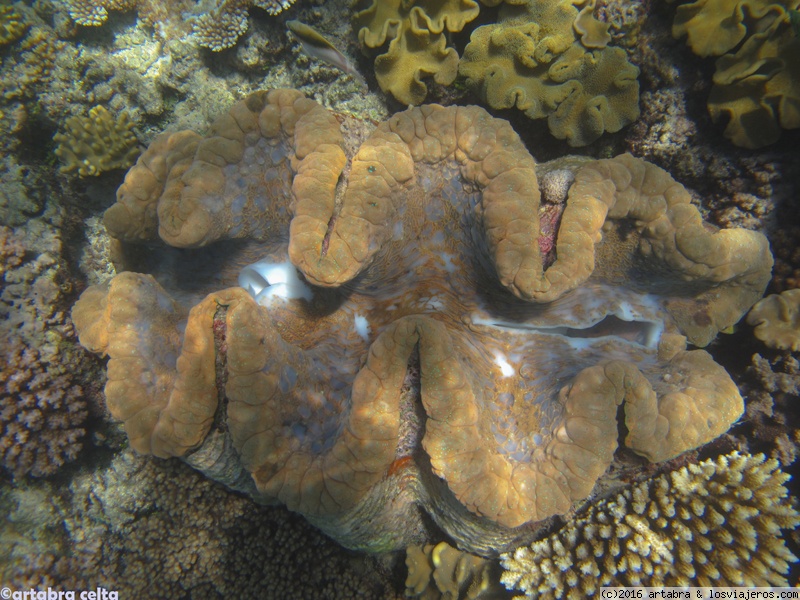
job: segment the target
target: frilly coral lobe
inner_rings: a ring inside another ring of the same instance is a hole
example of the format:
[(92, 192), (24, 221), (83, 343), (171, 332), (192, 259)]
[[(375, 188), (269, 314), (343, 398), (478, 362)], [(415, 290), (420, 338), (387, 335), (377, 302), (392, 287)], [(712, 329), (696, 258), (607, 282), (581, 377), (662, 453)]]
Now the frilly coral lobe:
[[(686, 191), (663, 170), (628, 155), (580, 166), (561, 208), (539, 195), (535, 163), (509, 124), (476, 107), (425, 106), (399, 113), (377, 127), (352, 157), (347, 155), (336, 117), (296, 91), (279, 90), (251, 95), (218, 120), (206, 137), (185, 131), (158, 137), (129, 172), (104, 220), (119, 241), (163, 244), (147, 275), (128, 272), (85, 292), (72, 313), (84, 346), (109, 357), (106, 401), (139, 452), (180, 457), (212, 477), (263, 501), (285, 503), (348, 547), (380, 551), (399, 548), (429, 536), (419, 506), (461, 546), (488, 556), (517, 546), (549, 518), (569, 512), (605, 474), (620, 443), (649, 460), (662, 461), (714, 439), (742, 414), (742, 399), (730, 376), (703, 349), (687, 350), (687, 341), (702, 347), (737, 320), (763, 293), (773, 264), (765, 237), (752, 231), (715, 229), (703, 221)], [(550, 222), (552, 241), (541, 243), (540, 214)]]

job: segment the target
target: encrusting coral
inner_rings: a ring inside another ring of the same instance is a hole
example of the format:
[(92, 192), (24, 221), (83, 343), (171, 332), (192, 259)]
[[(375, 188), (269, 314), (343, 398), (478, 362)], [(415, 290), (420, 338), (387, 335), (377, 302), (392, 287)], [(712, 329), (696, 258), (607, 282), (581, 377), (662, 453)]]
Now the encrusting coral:
[[(106, 394), (111, 413), (123, 420), (134, 449), (162, 456), (180, 456), (212, 477), (263, 501), (285, 503), (348, 547), (382, 551), (425, 539), (418, 504), (463, 547), (489, 555), (530, 540), (536, 523), (570, 510), (607, 470), (619, 442), (652, 461), (663, 461), (724, 433), (742, 412), (742, 399), (729, 375), (704, 350), (687, 350), (686, 341), (702, 347), (737, 320), (763, 293), (773, 262), (764, 236), (747, 230), (717, 230), (703, 222), (688, 193), (663, 170), (628, 155), (588, 163), (578, 169), (565, 203), (540, 202), (534, 162), (509, 124), (476, 107), (427, 106), (399, 113), (378, 127), (351, 158), (346, 155), (338, 121), (331, 113), (294, 90), (251, 94), (216, 121), (205, 138), (187, 131), (159, 136), (129, 172), (104, 222), (118, 240), (164, 242), (178, 249), (163, 248), (164, 262), (150, 267), (157, 277), (127, 272), (84, 293), (72, 312), (83, 345), (110, 358)], [(618, 410), (624, 417), (625, 438), (619, 441)], [(179, 277), (160, 272), (180, 264)]]
[(787, 586), (786, 574), (790, 563), (798, 561), (777, 534), (780, 529), (793, 529), (800, 525), (800, 516), (793, 506), (785, 484), (790, 476), (780, 471), (777, 460), (735, 452), (691, 465), (639, 483), (608, 500), (599, 501), (555, 534), (501, 557), (504, 585), (526, 593), (518, 598), (591, 598), (602, 586), (739, 586), (754, 587)]
[(772, 348), (783, 350), (800, 351), (800, 289), (793, 289), (768, 296), (755, 304), (747, 316), (747, 322), (755, 328), (754, 333), (756, 337)]
[(493, 109), (517, 108), (533, 119), (547, 118), (550, 130), (556, 138), (566, 139), (571, 146), (581, 146), (591, 143), (605, 132), (616, 132), (639, 117), (638, 68), (630, 63), (624, 50), (607, 46), (610, 39), (607, 25), (599, 22), (593, 16), (595, 1), (576, 2), (529, 0), (506, 3), (500, 10), (497, 23), (478, 27), (472, 34), (459, 66), (459, 74), (466, 78), (467, 85)]
[(700, 56), (718, 56), (712, 89), (708, 101), (708, 110), (713, 120), (726, 122), (724, 135), (736, 145), (748, 148), (759, 148), (777, 141), (782, 129), (800, 129), (800, 113), (796, 108), (800, 98), (800, 41), (791, 22), (791, 12), (800, 8), (800, 0), (781, 2), (773, 0), (716, 1), (698, 0), (678, 6), (672, 32), (676, 38), (686, 35), (692, 50)]
[(80, 176), (95, 176), (107, 171), (131, 166), (140, 153), (136, 136), (133, 131), (133, 126), (126, 112), (121, 112), (116, 119), (101, 105), (91, 108), (87, 117), (68, 117), (65, 122), (66, 132), (55, 134), (54, 139), (58, 144), (54, 152), (62, 161), (61, 172), (66, 173), (77, 171)]
[(428, 93), (424, 78), (431, 77), (439, 84), (448, 85), (455, 80), (458, 70), (458, 55), (456, 50), (448, 45), (448, 35), (462, 30), (464, 26), (478, 16), (480, 9), (476, 0), (448, 0), (444, 2), (428, 0), (407, 1), (401, 0), (372, 0), (358, 3), (365, 6), (354, 13), (353, 22), (363, 49), (375, 50), (388, 45), (385, 52), (375, 58), (375, 74), (382, 90), (391, 94), (403, 104), (414, 105), (422, 103)]

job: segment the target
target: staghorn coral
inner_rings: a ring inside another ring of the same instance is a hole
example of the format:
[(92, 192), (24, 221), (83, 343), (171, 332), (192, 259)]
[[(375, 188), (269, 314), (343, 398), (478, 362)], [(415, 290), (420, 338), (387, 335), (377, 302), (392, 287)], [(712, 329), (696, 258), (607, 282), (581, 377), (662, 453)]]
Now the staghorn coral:
[(571, 3), (530, 0), (521, 12), (516, 6), (503, 7), (497, 23), (477, 28), (472, 34), (459, 66), (459, 74), (466, 78), (467, 85), (492, 108), (505, 109), (516, 107), (532, 119), (547, 118), (550, 130), (558, 139), (566, 139), (571, 146), (581, 146), (591, 143), (606, 131), (615, 132), (638, 118), (638, 68), (628, 62), (626, 54), (622, 49), (606, 46), (609, 40), (608, 27), (592, 18), (595, 2), (587, 2), (581, 11)]
[(582, 515), (551, 536), (500, 558), (505, 572), (501, 580), (508, 587), (525, 593), (517, 598), (583, 598), (593, 596), (602, 586), (787, 586), (784, 575), (795, 558), (777, 534), (779, 529), (793, 529), (800, 525), (800, 517), (790, 501), (785, 483), (790, 477), (779, 470), (778, 462), (760, 455), (733, 453), (688, 466), (637, 484), (612, 498), (595, 503)]
[(62, 160), (61, 173), (77, 171), (80, 176), (95, 176), (107, 171), (131, 166), (140, 153), (133, 127), (126, 112), (121, 112), (116, 119), (102, 106), (97, 106), (89, 110), (88, 117), (70, 117), (65, 121), (66, 133), (57, 133), (53, 138), (58, 144), (54, 152)]
[[(464, 547), (490, 555), (533, 535), (534, 523), (568, 511), (589, 494), (608, 467), (618, 442), (618, 408), (625, 414), (625, 446), (653, 461), (661, 461), (715, 438), (742, 413), (741, 397), (727, 373), (703, 350), (686, 351), (686, 341), (703, 346), (738, 319), (764, 292), (772, 263), (765, 237), (747, 230), (715, 230), (702, 221), (687, 192), (663, 170), (627, 155), (588, 163), (577, 169), (565, 203), (553, 198), (540, 206), (535, 164), (509, 125), (476, 107), (410, 109), (381, 124), (350, 159), (334, 116), (297, 92), (281, 90), (250, 95), (215, 123), (206, 137), (185, 131), (157, 138), (128, 174), (104, 220), (118, 240), (163, 242), (192, 251), (163, 248), (164, 263), (149, 266), (156, 277), (128, 272), (85, 292), (72, 312), (83, 345), (110, 357), (106, 395), (111, 414), (124, 421), (132, 445), (141, 452), (182, 457), (212, 477), (267, 502), (283, 502), (347, 546), (382, 551), (425, 538), (417, 504)], [(226, 258), (224, 239), (243, 239)], [(213, 287), (205, 286), (209, 268), (218, 274)], [(166, 275), (178, 263), (181, 276)]]
[(447, 86), (455, 80), (458, 70), (458, 55), (455, 49), (448, 46), (448, 35), (462, 30), (464, 26), (478, 16), (480, 8), (476, 0), (449, 0), (442, 2), (427, 0), (415, 0), (410, 2), (401, 0), (372, 0), (358, 3), (362, 8), (353, 15), (353, 28), (358, 30), (359, 41), (364, 49), (375, 50), (386, 47), (386, 51), (378, 55), (375, 60), (375, 72), (380, 88), (405, 105), (421, 104), (427, 94), (427, 86), (423, 79), (432, 77), (436, 83)]
[(673, 27), (674, 38), (686, 36), (693, 51), (700, 56), (718, 56), (712, 89), (708, 101), (708, 111), (715, 122), (722, 121), (726, 124), (724, 135), (738, 146), (755, 149), (777, 142), (781, 129), (794, 129), (800, 127), (800, 116), (795, 108), (800, 98), (800, 42), (791, 23), (790, 12), (800, 7), (800, 1), (794, 0), (783, 3), (767, 0), (698, 0), (678, 7)]
[(756, 337), (770, 347), (781, 350), (800, 351), (800, 290), (794, 289), (785, 291), (779, 294), (773, 294), (761, 300), (754, 305), (747, 317), (747, 323), (755, 328), (754, 333)]

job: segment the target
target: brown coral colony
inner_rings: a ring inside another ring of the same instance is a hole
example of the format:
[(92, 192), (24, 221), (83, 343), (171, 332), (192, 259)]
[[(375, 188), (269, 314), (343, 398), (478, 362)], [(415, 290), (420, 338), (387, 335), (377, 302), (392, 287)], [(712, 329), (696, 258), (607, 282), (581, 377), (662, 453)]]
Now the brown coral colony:
[[(742, 414), (742, 400), (732, 379), (704, 350), (687, 350), (687, 341), (701, 347), (738, 320), (763, 293), (773, 264), (765, 237), (749, 230), (715, 230), (704, 222), (685, 190), (663, 170), (629, 155), (587, 163), (576, 170), (555, 236), (555, 261), (546, 264), (540, 250), (540, 202), (535, 163), (509, 124), (476, 107), (424, 106), (393, 115), (349, 157), (335, 116), (297, 91), (278, 90), (250, 95), (215, 122), (207, 136), (186, 132), (160, 135), (129, 172), (104, 220), (113, 236), (125, 242), (166, 243), (165, 256), (182, 257), (185, 270), (206, 245), (228, 252), (233, 266), (253, 255), (236, 282), (225, 268), (211, 288), (164, 276), (168, 258), (149, 275), (126, 272), (85, 292), (72, 312), (83, 346), (110, 357), (106, 398), (112, 414), (123, 421), (134, 449), (164, 457), (179, 456), (211, 477), (263, 501), (285, 503), (345, 545), (378, 552), (425, 539), (417, 505), (465, 549), (493, 555), (532, 538), (535, 523), (567, 511), (591, 493), (620, 443), (651, 461), (662, 461), (714, 439)], [(618, 440), (618, 407), (628, 433)]]

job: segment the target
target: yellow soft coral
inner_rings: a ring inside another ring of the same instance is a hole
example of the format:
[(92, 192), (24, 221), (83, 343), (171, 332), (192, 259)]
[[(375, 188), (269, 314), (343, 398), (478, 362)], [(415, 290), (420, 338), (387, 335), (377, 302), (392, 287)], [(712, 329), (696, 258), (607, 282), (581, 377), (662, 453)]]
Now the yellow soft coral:
[(791, 289), (778, 294), (773, 294), (761, 300), (754, 305), (747, 317), (748, 324), (754, 327), (754, 335), (769, 347), (782, 350), (800, 351), (800, 289)]
[(377, 49), (389, 42), (387, 51), (377, 57), (375, 62), (376, 76), (382, 90), (391, 94), (399, 101), (405, 104), (421, 104), (427, 93), (427, 87), (422, 78), (433, 77), (436, 82), (445, 85), (451, 84), (457, 75), (458, 57), (455, 49), (447, 47), (446, 33), (458, 32), (479, 14), (479, 6), (475, 0), (415, 0), (411, 2), (398, 0), (373, 0), (369, 6), (355, 13), (353, 19), (354, 25), (359, 31), (359, 40), (366, 49)]
[(686, 36), (691, 49), (700, 56), (718, 55), (713, 87), (708, 102), (708, 109), (713, 121), (726, 121), (724, 135), (739, 147), (758, 148), (773, 143), (779, 138), (781, 129), (794, 129), (800, 127), (800, 56), (800, 43), (791, 24), (790, 11), (800, 8), (800, 0), (777, 1), (773, 0), (698, 0), (678, 7), (673, 27), (673, 37)]
[(467, 84), (493, 108), (503, 109), (517, 107), (531, 119), (547, 118), (551, 132), (560, 139), (567, 139), (571, 146), (586, 145), (597, 139), (604, 131), (614, 132), (638, 118), (638, 68), (629, 63), (623, 50), (606, 46), (609, 40), (608, 27), (592, 17), (595, 1), (586, 2), (580, 10), (572, 2), (544, 2), (540, 0), (529, 0), (525, 6), (508, 6), (501, 10), (499, 22), (474, 30), (459, 67), (459, 73), (467, 79)]
[(800, 40), (796, 37), (787, 16), (782, 19), (777, 21), (765, 32), (752, 35), (735, 54), (726, 54), (718, 59), (713, 87), (708, 102), (709, 113), (715, 122), (727, 116), (727, 124), (724, 135), (737, 145), (748, 148), (758, 148), (778, 141), (781, 129), (797, 129), (800, 125)]

